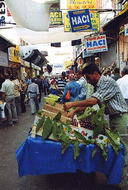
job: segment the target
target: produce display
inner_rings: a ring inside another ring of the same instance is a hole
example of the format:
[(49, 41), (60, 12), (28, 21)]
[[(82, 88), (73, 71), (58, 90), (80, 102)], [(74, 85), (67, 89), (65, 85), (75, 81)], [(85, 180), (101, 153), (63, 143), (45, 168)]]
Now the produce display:
[(35, 119), (33, 127), (32, 125), (31, 136), (35, 138), (35, 135), (39, 135), (43, 137), (44, 141), (46, 139), (50, 139), (58, 141), (61, 141), (62, 145), (62, 152), (61, 152), (63, 155), (70, 145), (70, 144), (74, 144), (74, 160), (75, 158), (76, 160), (79, 155), (79, 143), (81, 143), (85, 145), (90, 144), (95, 144), (95, 149), (94, 147), (92, 154), (93, 158), (100, 147), (102, 154), (103, 157), (106, 161), (108, 154), (107, 155), (108, 147), (111, 144), (117, 155), (120, 148), (121, 150), (120, 139), (118, 133), (114, 132), (111, 131), (109, 127), (107, 122), (104, 119), (104, 115), (105, 107), (104, 103), (101, 107), (102, 108), (91, 107), (87, 107), (83, 113), (79, 115), (75, 115), (73, 119), (72, 120), (68, 118), (66, 114), (67, 114), (63, 109), (63, 105), (58, 103), (55, 104), (57, 105), (52, 106), (48, 102), (44, 105), (44, 109), (37, 112)]

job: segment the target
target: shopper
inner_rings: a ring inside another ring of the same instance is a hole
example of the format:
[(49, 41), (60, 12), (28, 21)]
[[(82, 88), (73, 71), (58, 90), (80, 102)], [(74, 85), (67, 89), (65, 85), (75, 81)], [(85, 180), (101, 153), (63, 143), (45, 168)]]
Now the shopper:
[(20, 97), (21, 107), (21, 111), (22, 113), (26, 112), (25, 99), (26, 87), (27, 89), (26, 84), (23, 83), (23, 80), (20, 80), (21, 89), (20, 92)]
[(31, 112), (32, 115), (36, 114), (35, 113), (35, 107), (37, 112), (39, 109), (39, 88), (37, 84), (36, 85), (35, 80), (36, 79), (32, 78), (32, 83), (28, 86), (27, 93), (29, 94), (30, 98)]
[(43, 84), (42, 86), (42, 80), (41, 80), (39, 75), (38, 75), (36, 80), (35, 81), (39, 88), (39, 102), (41, 102), (41, 98), (42, 88)]
[(44, 77), (42, 82), (43, 84), (43, 88), (45, 96), (48, 95), (49, 85), (48, 79), (45, 77)]
[(8, 125), (13, 126), (14, 126), (13, 122), (18, 122), (17, 114), (16, 110), (15, 101), (14, 91), (15, 91), (14, 87), (14, 83), (9, 79), (9, 75), (5, 75), (5, 80), (2, 84), (2, 89), (1, 87), (2, 95), (2, 101), (5, 102), (6, 102), (7, 113), (7, 117)]
[(78, 98), (78, 97), (80, 93), (80, 86), (75, 80), (75, 75), (74, 74), (70, 74), (69, 76), (70, 80), (71, 81), (66, 84), (62, 98), (62, 101), (63, 103), (67, 101), (66, 99), (65, 101), (65, 97), (67, 94), (68, 89), (70, 92), (70, 100), (68, 101), (73, 102)]
[(85, 86), (87, 83), (82, 73), (82, 71), (77, 71), (76, 74), (78, 79), (77, 83), (78, 82), (80, 86), (80, 94), (78, 95), (78, 99), (79, 101), (87, 99), (86, 98), (86, 91)]
[(59, 77), (57, 82), (58, 88), (61, 93), (63, 93), (66, 85), (68, 81), (66, 78), (66, 73), (64, 71), (61, 73), (61, 77)]
[(127, 104), (128, 106), (128, 65), (127, 65), (123, 68), (122, 75), (123, 77), (119, 79), (116, 81), (120, 89)]
[[(64, 104), (64, 109), (67, 110), (73, 107), (77, 108), (68, 114), (69, 117), (73, 117), (75, 112), (83, 110), (88, 106), (92, 106), (98, 103), (100, 105), (101, 103), (105, 103), (106, 107), (105, 113), (109, 115), (110, 127), (112, 131), (118, 131), (121, 136), (121, 141), (125, 143), (125, 150), (127, 153), (128, 145), (127, 129), (128, 115), (128, 107), (117, 84), (114, 80), (109, 77), (102, 76), (100, 71), (96, 64), (89, 64), (83, 69), (83, 73), (86, 77), (87, 82), (91, 83), (95, 88), (95, 92), (93, 93), (91, 98), (78, 102), (69, 102)], [(127, 155), (126, 157), (123, 172), (123, 177), (122, 182), (120, 185), (122, 190), (125, 190), (127, 185)]]
[(120, 73), (120, 69), (118, 68), (114, 68), (114, 76), (112, 78), (116, 81), (120, 78), (121, 78), (120, 74), (118, 73)]
[(18, 77), (17, 78), (14, 74), (14, 77), (13, 74), (10, 78), (13, 83), (14, 83), (14, 87), (15, 91), (14, 94), (15, 98), (15, 102), (17, 114), (18, 116), (20, 112), (19, 109), (19, 101), (20, 95), (21, 87)]

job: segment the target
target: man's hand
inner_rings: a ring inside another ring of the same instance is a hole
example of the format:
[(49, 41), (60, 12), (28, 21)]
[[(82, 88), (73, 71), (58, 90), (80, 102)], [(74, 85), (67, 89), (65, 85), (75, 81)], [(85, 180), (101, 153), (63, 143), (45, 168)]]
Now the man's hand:
[(64, 104), (64, 109), (65, 111), (71, 108), (72, 106), (73, 108), (72, 103), (73, 102), (69, 102)]
[(67, 114), (67, 117), (73, 118), (74, 116), (74, 111), (70, 112)]

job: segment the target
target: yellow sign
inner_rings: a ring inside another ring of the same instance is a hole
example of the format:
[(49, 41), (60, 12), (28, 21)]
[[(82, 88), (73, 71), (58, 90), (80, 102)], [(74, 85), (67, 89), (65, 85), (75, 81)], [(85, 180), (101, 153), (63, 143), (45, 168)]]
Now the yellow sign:
[[(87, 32), (90, 31), (99, 31), (100, 27), (100, 24), (99, 13), (93, 12), (95, 11), (90, 11), (90, 14), (92, 25), (93, 28), (90, 30), (86, 30)], [(64, 13), (64, 31), (67, 32), (71, 32), (71, 27), (69, 18), (68, 13)]]
[(20, 55), (20, 50), (18, 45), (17, 44), (15, 49), (15, 47), (12, 47), (8, 48), (9, 61), (20, 63), (21, 60)]
[(62, 24), (62, 12), (60, 11), (53, 11), (51, 12), (50, 13), (50, 24), (53, 25), (55, 24), (58, 25)]
[(69, 10), (84, 9), (96, 9), (96, 0), (86, 0), (88, 1), (82, 0), (67, 0), (67, 9)]
[(71, 32), (72, 31), (71, 28), (69, 17), (68, 13), (64, 13), (64, 31), (67, 32)]
[(71, 67), (73, 65), (73, 61), (71, 60), (67, 61), (64, 61), (64, 67), (65, 69)]

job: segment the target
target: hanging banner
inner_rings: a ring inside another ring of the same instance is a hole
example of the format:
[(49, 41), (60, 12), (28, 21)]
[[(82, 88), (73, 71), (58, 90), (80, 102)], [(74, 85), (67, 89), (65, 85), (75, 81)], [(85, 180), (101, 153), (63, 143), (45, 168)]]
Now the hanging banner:
[(72, 32), (76, 32), (79, 31), (92, 29), (92, 25), (90, 16), (89, 9), (84, 9), (84, 10), (68, 11), (70, 22), (72, 30)]
[[(86, 30), (87, 32), (92, 31), (99, 31), (100, 27), (100, 24), (99, 13), (97, 13), (93, 11), (89, 11), (90, 13), (91, 21), (92, 25), (92, 29), (88, 30)], [(71, 32), (71, 26), (69, 17), (68, 13), (64, 13), (64, 31), (67, 32)]]
[(60, 11), (51, 11), (50, 14), (50, 25), (61, 25), (62, 23), (62, 12)]
[(69, 17), (68, 13), (64, 13), (63, 16), (64, 14), (64, 31), (67, 32), (71, 32), (71, 26)]
[(87, 0), (89, 1), (81, 0), (67, 0), (67, 9), (69, 10), (84, 9), (96, 9), (96, 0)]
[(86, 46), (86, 52), (89, 53), (103, 52), (108, 50), (107, 46), (106, 35), (99, 35), (101, 36), (89, 37), (90, 38), (85, 38)]

